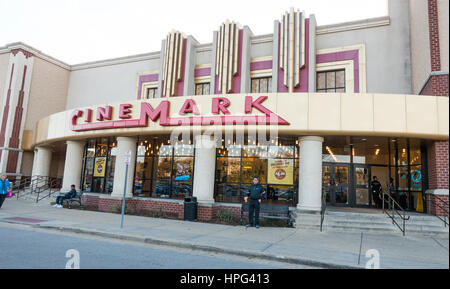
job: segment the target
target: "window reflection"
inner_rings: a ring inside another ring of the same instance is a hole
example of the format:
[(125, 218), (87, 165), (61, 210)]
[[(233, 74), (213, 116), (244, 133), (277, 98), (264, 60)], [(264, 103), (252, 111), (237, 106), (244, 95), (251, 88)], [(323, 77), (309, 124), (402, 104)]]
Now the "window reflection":
[(134, 186), (134, 196), (165, 198), (174, 198), (183, 199), (184, 197), (192, 195), (192, 191), (194, 164), (194, 146), (188, 143), (178, 142), (171, 144), (169, 138), (159, 137), (152, 138), (143, 138), (139, 140), (137, 150), (137, 156)]
[(91, 139), (87, 141), (85, 148), (84, 160), (83, 161), (84, 165), (82, 173), (82, 183), (81, 187), (83, 191), (101, 193), (112, 193), (115, 167), (116, 140), (113, 138), (101, 138), (97, 139)]
[(230, 145), (230, 146), (217, 149), (215, 197), (216, 202), (242, 202), (242, 197), (249, 189), (252, 184), (254, 176), (257, 176), (267, 193), (266, 198), (263, 202), (268, 203), (293, 205), (296, 200), (296, 196), (298, 179), (298, 148), (293, 140), (284, 140), (285, 145), (281, 145), (281, 140), (278, 145), (264, 146), (255, 145), (253, 141), (248, 141), (249, 145), (239, 146)]

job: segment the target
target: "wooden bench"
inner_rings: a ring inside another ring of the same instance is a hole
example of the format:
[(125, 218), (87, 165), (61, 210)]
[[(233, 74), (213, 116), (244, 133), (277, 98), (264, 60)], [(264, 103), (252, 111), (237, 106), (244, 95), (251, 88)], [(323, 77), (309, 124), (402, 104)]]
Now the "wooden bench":
[[(286, 220), (288, 225), (289, 227), (292, 223), (291, 218), (291, 211), (289, 210), (289, 206), (277, 205), (264, 204), (260, 204), (260, 213), (259, 217), (261, 218), (274, 219)], [(241, 212), (240, 223), (242, 226), (243, 222), (244, 213), (248, 213), (246, 215), (248, 218), (249, 210), (249, 205), (248, 203), (244, 203), (241, 207)], [(265, 214), (269, 214), (270, 215), (265, 215)], [(280, 216), (280, 215), (284, 215), (285, 216)]]
[(72, 198), (68, 199), (64, 199), (63, 202), (63, 203), (66, 202), (68, 206), (68, 207), (70, 210), (73, 203), (78, 203), (81, 209), (82, 207), (82, 201), (81, 203), (82, 192), (77, 192), (76, 196)]

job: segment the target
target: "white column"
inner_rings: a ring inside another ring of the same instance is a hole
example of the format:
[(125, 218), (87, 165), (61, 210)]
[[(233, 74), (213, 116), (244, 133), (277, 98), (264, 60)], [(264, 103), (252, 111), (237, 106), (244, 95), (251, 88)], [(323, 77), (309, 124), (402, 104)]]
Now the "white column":
[(126, 198), (132, 197), (133, 188), (134, 172), (135, 165), (136, 159), (136, 150), (137, 138), (133, 137), (117, 137), (117, 152), (115, 164), (114, 180), (113, 187), (113, 191), (111, 196), (119, 197), (123, 197), (125, 181), (126, 164), (124, 163), (125, 158), (125, 154), (127, 151), (131, 151), (131, 159), (128, 168), (128, 173), (126, 191)]
[(32, 172), (33, 177), (34, 176), (49, 176), (50, 172), (50, 168), (52, 156), (52, 152), (50, 148), (48, 147), (41, 147), (39, 146), (35, 148), (35, 154)]
[(215, 168), (216, 148), (215, 143), (210, 136), (206, 135), (199, 135), (195, 137), (195, 164), (194, 173), (193, 192), (193, 196), (197, 197), (197, 201), (200, 202), (214, 203), (214, 186)]
[(81, 174), (82, 174), (83, 156), (84, 151), (85, 143), (84, 141), (67, 141), (66, 154), (65, 160), (63, 182), (61, 192), (66, 192), (70, 191), (72, 183), (74, 184), (78, 192), (80, 190)]
[(322, 174), (322, 146), (324, 139), (321, 137), (311, 136), (299, 137), (300, 149), (299, 174), (299, 201), (297, 207), (299, 210), (308, 211), (321, 211)]

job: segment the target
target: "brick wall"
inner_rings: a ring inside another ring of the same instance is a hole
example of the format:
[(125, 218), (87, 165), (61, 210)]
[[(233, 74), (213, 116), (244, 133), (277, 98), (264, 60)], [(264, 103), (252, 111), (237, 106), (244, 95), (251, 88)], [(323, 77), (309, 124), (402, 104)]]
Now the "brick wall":
[(449, 76), (448, 74), (446, 75), (435, 75), (431, 76), (427, 83), (421, 92), (420, 95), (441, 96), (449, 96)]
[(429, 185), (429, 189), (449, 189), (449, 141), (436, 141), (429, 144), (427, 148), (428, 152), (428, 163)]
[[(428, 211), (426, 212), (429, 214), (439, 216), (445, 216), (445, 214), (448, 218), (448, 206), (449, 196), (447, 195), (438, 195), (438, 196), (431, 194), (427, 194), (426, 198)], [(445, 207), (445, 210), (441, 209)]]
[(431, 61), (431, 65), (432, 71), (440, 71), (441, 69), (440, 45), (439, 34), (438, 10), (437, 0), (428, 0), (428, 14), (429, 34)]
[[(184, 220), (184, 206), (183, 202), (179, 202), (150, 199), (146, 200), (144, 199), (128, 199), (126, 202), (126, 211), (139, 215), (149, 215), (150, 212), (161, 212), (167, 216), (175, 216), (177, 219)], [(117, 212), (118, 209), (121, 209), (122, 203), (121, 199), (110, 198), (106, 195), (104, 196), (85, 194), (82, 201), (85, 209), (106, 212)], [(216, 220), (216, 215), (219, 210), (223, 209), (229, 211), (231, 211), (236, 218), (240, 218), (240, 206), (221, 206), (220, 203), (204, 205), (199, 204), (197, 212), (198, 221), (207, 222)]]
[(90, 210), (98, 210), (99, 196), (91, 195), (87, 194), (83, 194), (82, 199), (82, 203), (85, 209)]

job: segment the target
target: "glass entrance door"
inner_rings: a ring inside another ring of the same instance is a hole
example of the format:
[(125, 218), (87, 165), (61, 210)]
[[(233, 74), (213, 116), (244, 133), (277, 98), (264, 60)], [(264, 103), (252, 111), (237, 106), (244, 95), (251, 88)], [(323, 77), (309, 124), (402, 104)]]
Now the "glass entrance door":
[(371, 173), (370, 166), (364, 165), (354, 165), (354, 205), (358, 207), (371, 207), (372, 201), (372, 197), (370, 193), (370, 178)]
[(343, 164), (329, 164), (323, 163), (323, 191), (326, 195), (326, 199), (328, 204), (335, 206), (350, 206), (349, 199), (349, 165)]

